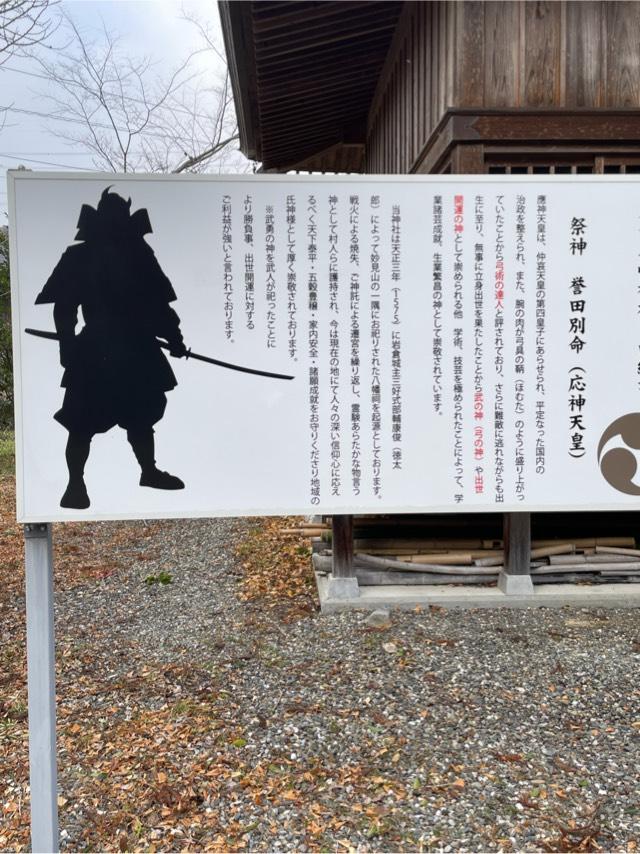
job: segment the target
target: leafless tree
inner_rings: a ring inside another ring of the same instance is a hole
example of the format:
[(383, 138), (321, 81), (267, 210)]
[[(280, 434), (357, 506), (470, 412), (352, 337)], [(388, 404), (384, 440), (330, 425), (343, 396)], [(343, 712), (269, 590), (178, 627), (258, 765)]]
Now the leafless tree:
[(121, 46), (117, 38), (104, 25), (98, 38), (89, 39), (68, 14), (62, 14), (63, 30), (69, 38), (62, 56), (52, 59), (40, 56), (39, 61), (53, 88), (48, 96), (53, 108), (52, 118), (66, 118), (54, 132), (63, 139), (88, 149), (92, 154), (97, 168), (121, 172), (140, 171), (167, 172), (198, 171), (216, 165), (221, 166), (230, 155), (238, 138), (228, 77), (225, 73), (218, 86), (204, 85), (200, 74), (194, 70), (195, 53), (190, 55), (168, 75), (159, 75), (150, 57), (133, 58)]
[(23, 53), (46, 41), (55, 29), (55, 23), (51, 18), (49, 13), (52, 6), (56, 4), (58, 0), (0, 0), (0, 66), (7, 62), (12, 55)]

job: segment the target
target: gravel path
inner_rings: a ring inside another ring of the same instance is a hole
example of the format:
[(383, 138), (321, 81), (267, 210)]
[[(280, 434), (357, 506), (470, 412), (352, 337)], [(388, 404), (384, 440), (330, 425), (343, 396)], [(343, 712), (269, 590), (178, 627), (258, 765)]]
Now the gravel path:
[[(97, 582), (58, 592), (56, 606), (60, 661), (61, 782), (63, 847), (68, 850), (96, 847), (172, 850), (206, 847), (255, 850), (633, 850), (640, 839), (640, 631), (635, 610), (445, 611), (438, 609), (392, 614), (392, 627), (379, 631), (366, 627), (363, 614), (317, 615), (286, 624), (275, 609), (238, 600), (239, 567), (232, 551), (251, 523), (235, 520), (163, 522), (151, 539), (153, 559), (131, 559), (128, 568)], [(141, 777), (156, 785), (157, 807), (126, 802), (126, 786)], [(124, 732), (134, 745), (146, 738), (145, 746), (122, 756)], [(171, 584), (144, 583), (164, 571), (172, 576)], [(92, 785), (112, 793), (101, 803)]]

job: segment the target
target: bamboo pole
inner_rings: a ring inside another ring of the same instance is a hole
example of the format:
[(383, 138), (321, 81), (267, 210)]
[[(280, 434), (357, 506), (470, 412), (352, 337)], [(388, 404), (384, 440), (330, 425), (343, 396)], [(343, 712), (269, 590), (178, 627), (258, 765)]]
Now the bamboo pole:
[(323, 533), (327, 533), (326, 529), (311, 529), (289, 528), (284, 528), (279, 530), (282, 535), (294, 535), (311, 538), (311, 537), (322, 536)]
[(419, 555), (406, 556), (404, 559), (409, 562), (421, 565), (435, 564), (448, 565), (464, 565), (468, 566), (473, 564), (473, 560), (471, 554), (447, 553), (449, 554), (427, 555)]
[(473, 584), (486, 585), (495, 585), (497, 580), (497, 574), (468, 575), (460, 576), (436, 574), (423, 572), (418, 574), (414, 572), (377, 570), (370, 567), (365, 568), (356, 565), (355, 570), (358, 582), (361, 587), (381, 585), (410, 585), (415, 586), (438, 585), (469, 585)]
[[(573, 543), (563, 543), (550, 546), (538, 547), (531, 550), (530, 554), (530, 558), (534, 560), (555, 555), (561, 555), (572, 554), (576, 551)], [(481, 557), (475, 560), (476, 565), (481, 566), (493, 566), (500, 565), (504, 559), (503, 553), (499, 553), (486, 557)]]
[(550, 557), (549, 560), (552, 565), (560, 566), (563, 565), (571, 565), (577, 563), (599, 564), (608, 563), (623, 563), (636, 562), (638, 558), (618, 554), (612, 555), (603, 554), (587, 555), (575, 554), (577, 555), (566, 555)]
[(583, 554), (574, 554), (570, 555), (565, 555), (549, 556), (549, 563), (554, 566), (573, 565), (586, 562), (586, 556)]
[(574, 554), (576, 549), (574, 543), (563, 543), (552, 546), (537, 547), (532, 549), (531, 554), (532, 559), (561, 555)]
[(605, 546), (597, 546), (595, 549), (596, 554), (611, 555), (617, 554), (618, 555), (626, 555), (636, 557), (640, 557), (640, 550), (636, 549)]
[(502, 566), (504, 562), (504, 553), (499, 553), (501, 554), (478, 558), (474, 560), (475, 565), (479, 567), (483, 567)]
[(618, 576), (622, 576), (622, 575), (634, 578), (640, 576), (640, 571), (636, 570), (630, 570), (624, 567), (624, 565), (619, 565), (621, 569), (611, 570), (600, 570), (602, 576), (605, 577)]
[(368, 537), (364, 538), (356, 536), (355, 543), (356, 548), (364, 551), (368, 548), (382, 548), (411, 547), (415, 549), (451, 549), (465, 551), (473, 549), (478, 550), (483, 549), (483, 541), (479, 539), (467, 539), (403, 538), (376, 538)]
[(471, 567), (465, 566), (454, 566), (435, 564), (431, 565), (419, 564), (402, 561), (395, 561), (361, 554), (357, 556), (359, 562), (368, 566), (394, 571), (399, 570), (411, 572), (437, 572), (441, 574), (462, 575), (470, 574), (473, 575), (495, 575), (496, 571), (491, 569), (483, 570), (475, 566)]
[(557, 564), (539, 568), (531, 571), (539, 574), (565, 572), (606, 572), (609, 570), (613, 570), (612, 574), (624, 574), (629, 570), (640, 570), (640, 561), (630, 563), (590, 563), (557, 565)]
[[(572, 539), (572, 543), (577, 547), (590, 547), (607, 546), (620, 547), (635, 546), (635, 537), (600, 537), (596, 538), (592, 537)], [(557, 545), (558, 539), (550, 540), (537, 540), (532, 542), (532, 547), (534, 548)]]

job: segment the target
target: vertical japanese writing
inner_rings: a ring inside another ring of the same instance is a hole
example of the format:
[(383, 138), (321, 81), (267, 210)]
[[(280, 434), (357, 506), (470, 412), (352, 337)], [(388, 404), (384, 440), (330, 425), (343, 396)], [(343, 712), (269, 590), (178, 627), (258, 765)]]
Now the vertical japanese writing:
[(370, 201), (371, 210), (370, 218), (371, 253), (370, 258), (370, 327), (371, 349), (371, 417), (372, 439), (371, 457), (373, 494), (378, 498), (382, 498), (381, 409), (381, 356), (380, 352), (381, 342), (381, 283), (380, 250), (381, 235), (380, 230), (380, 196), (372, 195)]
[(350, 325), (350, 340), (351, 352), (350, 356), (351, 376), (351, 470), (353, 494), (357, 496), (360, 492), (362, 475), (361, 451), (360, 354), (360, 239), (359, 229), (360, 225), (360, 198), (356, 194), (349, 197), (349, 254), (350, 276), (349, 299)]
[(331, 495), (335, 497), (340, 496), (341, 484), (341, 428), (340, 405), (340, 338), (339, 319), (338, 230), (338, 196), (330, 195), (328, 199), (328, 267), (329, 289), (329, 308), (333, 315), (329, 323), (329, 344), (330, 426), (330, 449)]
[(442, 360), (443, 356), (442, 321), (442, 252), (437, 250), (442, 248), (442, 196), (436, 194), (433, 199), (432, 220), (432, 241), (435, 249), (432, 262), (432, 298), (433, 320), (432, 348), (433, 364), (432, 372), (433, 380), (432, 390), (434, 411), (439, 415), (443, 415), (442, 398), (442, 381), (443, 377)]
[(244, 262), (245, 268), (244, 278), (245, 282), (245, 304), (246, 328), (252, 331), (255, 327), (254, 319), (255, 311), (255, 280), (254, 257), (254, 229), (253, 200), (250, 195), (246, 195), (243, 204), (243, 229), (245, 248)]
[(332, 496), (339, 496), (341, 487), (341, 445), (340, 441), (341, 435), (340, 400), (340, 346), (338, 321), (333, 317), (329, 324), (329, 374), (330, 396), (330, 447), (331, 491)]
[(438, 415), (443, 415), (442, 400), (442, 377), (443, 373), (442, 366), (443, 349), (442, 330), (442, 254), (436, 251), (433, 256), (432, 283), (433, 329), (432, 353), (433, 357), (433, 404), (434, 410)]
[[(586, 399), (583, 393), (587, 389), (586, 372), (580, 361), (569, 369), (569, 404), (569, 430), (570, 436), (569, 455), (575, 459), (585, 456), (584, 435), (586, 429), (583, 410), (586, 404)], [(585, 310), (586, 302), (584, 292), (586, 285), (582, 275), (572, 277), (570, 287), (571, 297), (569, 301), (570, 313), (569, 324), (570, 348), (578, 359), (586, 344), (586, 327)], [(572, 217), (570, 225), (570, 250), (573, 257), (581, 258), (588, 245), (585, 239), (587, 225), (584, 217)]]
[[(636, 313), (637, 317), (640, 317), (640, 266), (637, 265), (640, 263), (640, 253), (636, 253), (636, 267), (635, 271), (636, 279), (636, 300), (637, 298)], [(640, 390), (640, 361), (636, 362), (637, 389)], [(640, 344), (636, 344), (638, 351), (640, 351)], [(635, 230), (640, 233), (640, 227)]]
[(267, 329), (267, 348), (276, 348), (276, 291), (275, 268), (275, 248), (276, 242), (275, 237), (274, 210), (273, 206), (267, 205), (265, 215), (265, 252), (266, 264), (265, 268), (266, 278), (265, 292), (267, 307), (266, 321)]
[(504, 314), (505, 280), (504, 257), (505, 246), (504, 241), (504, 195), (497, 195), (495, 206), (495, 257), (494, 280), (494, 368), (496, 376), (494, 395), (494, 447), (495, 503), (504, 503), (504, 392), (503, 388), (504, 366)]
[(287, 252), (286, 256), (287, 278), (287, 302), (288, 324), (288, 346), (290, 358), (295, 358), (298, 352), (297, 335), (297, 283), (296, 260), (296, 196), (289, 194), (286, 199)]
[(227, 339), (232, 339), (234, 326), (233, 321), (233, 278), (232, 255), (232, 208), (230, 195), (224, 194), (222, 201), (222, 241), (223, 275), (224, 312), (225, 322), (225, 335)]
[(516, 200), (515, 221), (516, 225), (515, 258), (515, 305), (514, 322), (515, 356), (514, 364), (515, 376), (514, 400), (515, 406), (515, 493), (518, 501), (525, 501), (525, 432), (524, 428), (525, 408), (525, 323), (525, 241), (526, 201), (524, 195), (518, 193)]
[(328, 268), (329, 290), (329, 310), (337, 315), (339, 313), (338, 296), (339, 289), (338, 278), (338, 201), (336, 195), (330, 195), (328, 202), (328, 243)]
[(536, 365), (536, 414), (535, 418), (536, 432), (536, 474), (543, 475), (546, 469), (546, 425), (545, 380), (546, 328), (546, 234), (547, 212), (547, 199), (545, 195), (538, 195), (537, 200), (537, 229), (536, 234), (537, 244), (536, 267), (536, 330), (535, 343)]
[(454, 384), (453, 388), (454, 418), (453, 430), (454, 444), (453, 464), (456, 490), (454, 497), (455, 503), (462, 503), (464, 499), (463, 406), (464, 395), (463, 376), (463, 310), (463, 243), (464, 221), (464, 196), (455, 194), (453, 217), (454, 246), (453, 283), (454, 324), (453, 333), (454, 354), (453, 359), (453, 372)]
[(391, 389), (392, 411), (392, 463), (394, 471), (402, 468), (402, 411), (403, 407), (402, 388), (402, 347), (401, 324), (401, 282), (402, 278), (401, 265), (401, 225), (402, 221), (400, 206), (396, 204), (392, 206), (391, 229), (391, 271), (393, 303), (393, 313), (391, 339)]
[(475, 229), (476, 241), (474, 247), (474, 402), (473, 406), (474, 424), (473, 436), (474, 476), (474, 490), (476, 495), (482, 495), (484, 491), (484, 469), (483, 465), (485, 445), (484, 432), (485, 405), (483, 360), (484, 314), (484, 197), (478, 194), (475, 198)]
[(307, 200), (307, 257), (309, 265), (308, 292), (309, 323), (308, 328), (308, 356), (310, 361), (309, 372), (309, 419), (310, 441), (310, 501), (313, 506), (320, 504), (321, 492), (319, 436), (320, 419), (319, 414), (319, 370), (317, 366), (319, 355), (319, 334), (317, 314), (318, 306), (317, 275), (315, 267), (317, 259), (317, 199), (312, 193)]
[(310, 484), (310, 501), (312, 505), (318, 505), (320, 501), (319, 434), (319, 374), (318, 367), (310, 364), (309, 371), (309, 413), (311, 473)]
[(432, 236), (433, 244), (442, 248), (443, 234), (443, 201), (441, 195), (435, 195), (433, 201), (433, 215)]

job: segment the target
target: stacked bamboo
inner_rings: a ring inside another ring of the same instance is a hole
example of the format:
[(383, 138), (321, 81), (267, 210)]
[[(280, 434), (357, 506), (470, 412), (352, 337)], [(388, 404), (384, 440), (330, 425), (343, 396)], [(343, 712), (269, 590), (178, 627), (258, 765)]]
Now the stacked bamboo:
[[(504, 564), (504, 553), (501, 541), (434, 541), (421, 541), (419, 546), (406, 541), (393, 545), (389, 543), (364, 548), (355, 546), (356, 564), (378, 571), (384, 570), (390, 573), (427, 573), (466, 583), (494, 583)], [(602, 578), (640, 575), (640, 550), (635, 550), (635, 540), (630, 537), (582, 538), (569, 543), (555, 540), (537, 540), (532, 543), (530, 570), (532, 577), (541, 576), (540, 582), (575, 580), (577, 576), (587, 581), (596, 575)]]
[[(504, 564), (503, 541), (498, 539), (404, 536), (401, 527), (397, 537), (372, 536), (375, 528), (360, 524), (356, 529), (354, 539), (354, 567), (360, 583), (367, 584), (401, 583), (414, 584), (441, 583), (494, 584)], [(640, 549), (636, 549), (634, 536), (575, 538), (567, 542), (555, 539), (532, 541), (530, 570), (532, 578), (540, 583), (575, 581), (607, 581), (617, 578), (630, 580), (640, 577)], [(310, 537), (316, 553), (326, 558), (331, 557), (331, 528), (329, 524), (308, 522), (286, 532)]]

